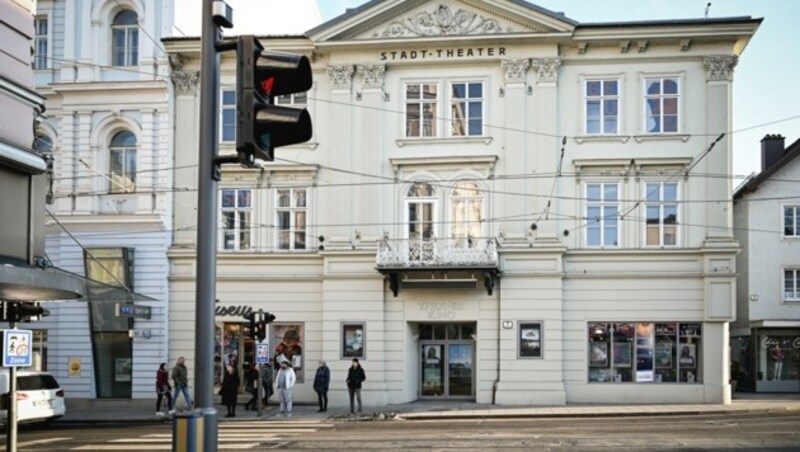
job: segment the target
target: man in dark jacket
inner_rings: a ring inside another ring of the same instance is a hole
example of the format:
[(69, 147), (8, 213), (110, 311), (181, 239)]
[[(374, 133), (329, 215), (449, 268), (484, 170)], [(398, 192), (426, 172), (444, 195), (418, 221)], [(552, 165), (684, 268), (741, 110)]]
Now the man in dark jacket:
[(263, 407), (267, 406), (269, 398), (273, 395), (274, 391), (273, 386), (273, 360), (270, 358), (267, 363), (261, 366), (261, 375), (263, 387)]
[(323, 412), (327, 411), (328, 398), (327, 393), (329, 388), (330, 378), (330, 371), (325, 361), (321, 360), (319, 362), (319, 366), (316, 372), (313, 387), (318, 396), (319, 408), (318, 412)]
[(350, 406), (350, 410), (351, 414), (355, 414), (354, 405), (354, 397), (358, 402), (358, 412), (362, 413), (362, 407), (361, 392), (362, 382), (366, 380), (364, 369), (360, 366), (358, 358), (354, 358), (352, 361), (351, 367), (348, 371), (347, 382), (349, 392)]
[(173, 368), (171, 374), (174, 384), (173, 406), (173, 410), (170, 411), (170, 414), (174, 414), (175, 409), (177, 409), (178, 396), (182, 393), (190, 411), (193, 407), (193, 403), (189, 393), (188, 384), (188, 371), (185, 365), (185, 360), (183, 356), (178, 358), (177, 362)]

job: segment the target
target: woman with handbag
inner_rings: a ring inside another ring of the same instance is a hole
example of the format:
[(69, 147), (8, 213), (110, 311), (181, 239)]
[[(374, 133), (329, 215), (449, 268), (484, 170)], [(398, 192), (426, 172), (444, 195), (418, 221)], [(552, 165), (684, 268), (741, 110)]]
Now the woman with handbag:
[(166, 415), (161, 410), (162, 399), (166, 397), (169, 412), (173, 409), (171, 393), (172, 389), (169, 383), (169, 374), (166, 368), (166, 363), (161, 363), (157, 372), (156, 384), (157, 396), (157, 409), (156, 416), (162, 416)]

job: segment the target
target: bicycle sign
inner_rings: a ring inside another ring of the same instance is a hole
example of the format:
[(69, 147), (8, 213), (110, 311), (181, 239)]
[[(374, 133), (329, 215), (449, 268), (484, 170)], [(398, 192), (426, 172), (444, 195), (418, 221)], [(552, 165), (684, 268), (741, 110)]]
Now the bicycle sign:
[(32, 351), (31, 347), (32, 341), (32, 331), (28, 330), (4, 330), (3, 335), (3, 367), (30, 367), (32, 364)]
[(256, 349), (256, 364), (264, 364), (268, 363), (269, 359), (269, 344), (263, 343), (265, 344), (257, 344)]

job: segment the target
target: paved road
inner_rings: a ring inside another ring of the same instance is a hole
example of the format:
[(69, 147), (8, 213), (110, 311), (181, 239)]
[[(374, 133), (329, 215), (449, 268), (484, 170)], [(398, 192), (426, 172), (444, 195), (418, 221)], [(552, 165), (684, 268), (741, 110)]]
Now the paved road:
[[(435, 421), (335, 422), (300, 420), (237, 421), (220, 423), (219, 450), (435, 450), (547, 450), (567, 448), (571, 450), (623, 449), (632, 450), (716, 450), (723, 449), (800, 451), (800, 412), (773, 413), (605, 418), (525, 419), (495, 419), (452, 421)], [(18, 450), (22, 452), (43, 452), (75, 450), (92, 451), (145, 451), (171, 450), (171, 424), (58, 426), (45, 429), (24, 429), (20, 432)]]

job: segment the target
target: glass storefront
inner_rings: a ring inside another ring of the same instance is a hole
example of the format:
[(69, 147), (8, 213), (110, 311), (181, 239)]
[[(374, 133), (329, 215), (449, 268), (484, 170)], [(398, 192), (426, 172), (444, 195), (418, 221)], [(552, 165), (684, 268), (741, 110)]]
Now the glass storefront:
[(756, 329), (751, 336), (736, 337), (731, 339), (731, 379), (736, 380), (738, 389), (742, 390), (759, 392), (794, 393), (800, 392), (800, 329)]
[(216, 323), (215, 346), (215, 363), (214, 367), (215, 381), (215, 385), (220, 385), (224, 374), (226, 365), (230, 364), (236, 369), (240, 376), (243, 385), (243, 376), (246, 365), (254, 361), (254, 341), (250, 336), (249, 325), (244, 323)]
[(455, 398), (474, 398), (474, 342), (475, 324), (424, 324), (419, 326), (420, 354), (420, 394), (422, 398), (434, 397)]
[(702, 383), (701, 325), (696, 323), (667, 322), (663, 323), (643, 322), (625, 322), (619, 323), (593, 322), (588, 324), (588, 382), (596, 383)]

